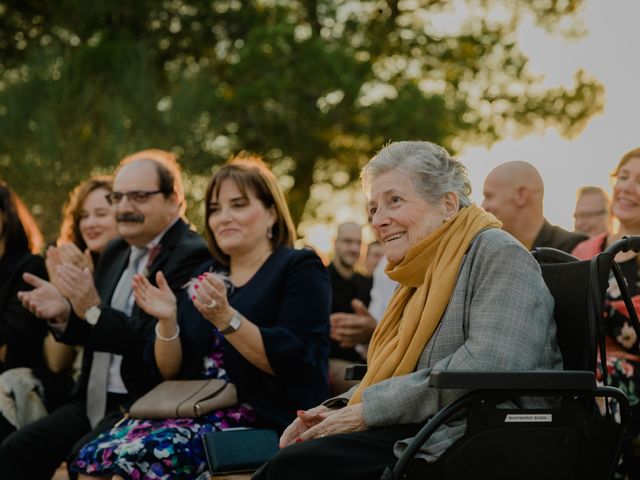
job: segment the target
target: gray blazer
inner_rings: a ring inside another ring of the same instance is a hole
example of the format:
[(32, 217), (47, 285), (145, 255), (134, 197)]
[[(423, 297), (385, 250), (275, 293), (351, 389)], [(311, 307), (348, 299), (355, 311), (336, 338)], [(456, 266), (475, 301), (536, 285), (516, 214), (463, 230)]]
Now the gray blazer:
[[(556, 329), (553, 313), (554, 301), (543, 280), (537, 262), (513, 237), (499, 229), (489, 229), (477, 234), (463, 260), (451, 299), (436, 331), (423, 350), (414, 373), (382, 381), (365, 389), (362, 396), (364, 420), (368, 427), (375, 427), (422, 422), (463, 393), (458, 390), (437, 390), (426, 387), (432, 370), (503, 370), (562, 369), (562, 359), (556, 340)], [(464, 433), (466, 426), (464, 420), (457, 420), (440, 428), (422, 448), (421, 457), (432, 461)], [(333, 406), (345, 402), (354, 393), (352, 389), (343, 395), (327, 401), (327, 405)], [(396, 443), (394, 451), (399, 456), (410, 438)]]

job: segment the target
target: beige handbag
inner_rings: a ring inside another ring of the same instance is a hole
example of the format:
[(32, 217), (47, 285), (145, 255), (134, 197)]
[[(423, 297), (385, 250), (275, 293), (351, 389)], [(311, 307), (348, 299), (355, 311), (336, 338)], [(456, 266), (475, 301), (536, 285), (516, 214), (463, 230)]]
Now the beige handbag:
[(205, 415), (215, 410), (231, 406), (237, 404), (237, 393), (235, 385), (220, 379), (210, 379), (206, 380), (178, 380), (164, 381), (140, 398), (131, 407), (129, 413), (130, 418), (147, 419), (156, 419), (190, 417), (197, 417)]

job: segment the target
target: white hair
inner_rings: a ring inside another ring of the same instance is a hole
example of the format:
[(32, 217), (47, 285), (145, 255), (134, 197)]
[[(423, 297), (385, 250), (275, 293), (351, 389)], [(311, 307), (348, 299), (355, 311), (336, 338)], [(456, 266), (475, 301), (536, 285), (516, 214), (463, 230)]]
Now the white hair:
[(424, 141), (401, 141), (392, 143), (381, 149), (363, 168), (361, 172), (361, 178), (363, 189), (368, 193), (374, 180), (380, 175), (397, 168), (403, 170), (412, 178), (415, 191), (431, 204), (439, 200), (448, 192), (455, 192), (459, 199), (460, 208), (470, 206), (471, 185), (466, 167), (459, 161), (449, 155), (445, 149), (433, 143)]

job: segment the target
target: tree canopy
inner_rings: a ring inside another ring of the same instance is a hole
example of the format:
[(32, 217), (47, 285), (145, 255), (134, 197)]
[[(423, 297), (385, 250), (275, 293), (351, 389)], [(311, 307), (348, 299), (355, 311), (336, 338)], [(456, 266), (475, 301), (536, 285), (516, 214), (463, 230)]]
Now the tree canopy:
[(467, 143), (491, 144), (511, 132), (525, 132), (554, 124), (563, 135), (574, 136), (603, 105), (603, 86), (582, 71), (576, 72), (573, 86), (543, 89), (542, 78), (529, 71), (528, 60), (515, 43), (518, 25), (527, 16), (552, 34), (575, 35), (580, 29), (580, 0), (534, 0), (527, 2), (472, 0), (451, 2), (444, 0), (190, 0), (84, 1), (0, 0), (0, 174), (32, 208), (48, 238), (56, 237), (60, 211), (69, 189), (92, 173), (111, 172), (121, 157), (142, 148), (157, 147), (179, 154), (192, 196), (190, 218), (198, 217), (204, 184), (213, 167), (243, 149), (263, 154), (285, 186), (295, 221), (300, 221), (313, 183), (327, 182), (341, 188), (354, 179), (363, 163), (388, 140), (425, 139), (444, 145), (456, 153)]

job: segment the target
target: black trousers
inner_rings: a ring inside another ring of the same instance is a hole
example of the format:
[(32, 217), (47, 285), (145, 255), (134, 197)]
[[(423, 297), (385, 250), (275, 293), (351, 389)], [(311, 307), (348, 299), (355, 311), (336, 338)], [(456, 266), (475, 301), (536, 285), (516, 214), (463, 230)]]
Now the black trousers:
[[(251, 480), (327, 480), (378, 480), (386, 467), (393, 467), (397, 459), (393, 453), (394, 443), (401, 439), (414, 436), (421, 426), (419, 423), (389, 427), (376, 428), (362, 432), (334, 435), (291, 445), (281, 450), (255, 473)], [(431, 466), (422, 460), (417, 460), (411, 464), (411, 473), (430, 480), (438, 477), (430, 476)]]
[(21, 480), (26, 479), (41, 480), (49, 480), (61, 462), (74, 457), (81, 447), (100, 433), (111, 428), (123, 415), (120, 409), (123, 395), (110, 395), (107, 404), (107, 413), (102, 421), (92, 430), (86, 415), (86, 403), (77, 401), (65, 404), (47, 416), (12, 433), (0, 445), (0, 477), (4, 480)]

